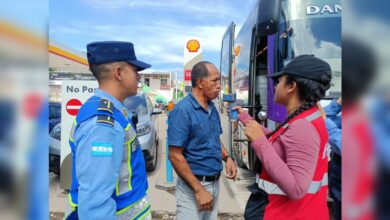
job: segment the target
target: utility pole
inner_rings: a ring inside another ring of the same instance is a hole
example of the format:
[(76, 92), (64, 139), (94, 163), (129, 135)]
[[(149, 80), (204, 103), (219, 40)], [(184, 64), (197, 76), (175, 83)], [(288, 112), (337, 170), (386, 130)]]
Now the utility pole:
[(178, 98), (178, 93), (177, 89), (178, 79), (178, 73), (176, 70), (176, 74), (175, 87), (175, 91), (176, 95), (175, 96), (177, 100)]

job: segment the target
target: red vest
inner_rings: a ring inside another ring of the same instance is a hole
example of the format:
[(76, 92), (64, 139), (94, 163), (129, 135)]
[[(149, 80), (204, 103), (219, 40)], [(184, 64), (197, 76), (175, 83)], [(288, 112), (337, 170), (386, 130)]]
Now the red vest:
[(328, 139), (328, 133), (323, 119), (317, 107), (314, 107), (306, 111), (293, 118), (285, 125), (276, 131), (269, 139), (271, 143), (288, 128), (289, 125), (296, 120), (301, 119), (308, 120), (315, 128), (317, 130), (320, 137), (320, 148), (315, 172), (310, 185), (304, 197), (298, 200), (293, 200), (289, 199), (268, 174), (264, 168), (260, 174), (260, 178), (257, 179), (258, 186), (266, 192), (268, 193), (268, 198), (269, 202), (265, 209), (264, 219), (311, 219), (329, 219), (329, 216), (327, 204), (328, 180), (328, 152), (329, 148)]
[(343, 191), (342, 198), (343, 208), (342, 215), (342, 219), (349, 220), (367, 220), (376, 219), (375, 213), (374, 200), (376, 180), (375, 173), (376, 166), (375, 159), (374, 144), (373, 135), (371, 129), (371, 125), (367, 113), (360, 106), (347, 106), (343, 111), (343, 145), (346, 143), (342, 153), (347, 158), (343, 161), (342, 170), (342, 187)]

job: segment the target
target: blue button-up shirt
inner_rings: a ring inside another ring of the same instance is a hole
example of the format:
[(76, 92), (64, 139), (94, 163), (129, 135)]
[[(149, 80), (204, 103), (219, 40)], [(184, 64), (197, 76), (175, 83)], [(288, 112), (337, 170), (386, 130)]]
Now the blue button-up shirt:
[(209, 107), (208, 111), (201, 106), (190, 92), (190, 93), (177, 104), (169, 115), (168, 122), (168, 145), (171, 146), (180, 147), (184, 148), (183, 154), (193, 173), (196, 175), (210, 176), (219, 174), (222, 170), (222, 151), (220, 140), (220, 136), (222, 133), (222, 129), (219, 115), (215, 106), (210, 100), (208, 103)]
[[(81, 123), (74, 136), (74, 141), (76, 148), (76, 160), (75, 162), (77, 179), (79, 183), (78, 200), (78, 215), (80, 219), (116, 219), (116, 213), (117, 209), (115, 201), (111, 197), (115, 189), (116, 182), (119, 175), (121, 163), (123, 158), (123, 152), (124, 138), (125, 134), (123, 129), (119, 123), (112, 125), (96, 122), (97, 116)], [(96, 96), (107, 99), (113, 103), (115, 108), (121, 111), (125, 108), (122, 103), (109, 94), (101, 90), (97, 89), (95, 93)], [(97, 154), (93, 149), (97, 146), (111, 148), (113, 152), (104, 154)]]

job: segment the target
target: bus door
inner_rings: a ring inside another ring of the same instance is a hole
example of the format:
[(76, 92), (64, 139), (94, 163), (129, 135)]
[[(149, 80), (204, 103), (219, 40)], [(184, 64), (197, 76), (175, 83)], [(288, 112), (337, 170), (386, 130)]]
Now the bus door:
[[(223, 36), (221, 50), (220, 70), (221, 74), (221, 90), (220, 103), (220, 112), (223, 113), (223, 105), (222, 98), (223, 94), (232, 93), (232, 76), (234, 76), (234, 69), (233, 62), (234, 57), (233, 55), (235, 27), (235, 23), (231, 22)], [(233, 136), (229, 135), (229, 142), (227, 147), (228, 152), (230, 152), (230, 155), (233, 155), (232, 144), (232, 137)], [(229, 128), (228, 134), (231, 134), (231, 122)]]

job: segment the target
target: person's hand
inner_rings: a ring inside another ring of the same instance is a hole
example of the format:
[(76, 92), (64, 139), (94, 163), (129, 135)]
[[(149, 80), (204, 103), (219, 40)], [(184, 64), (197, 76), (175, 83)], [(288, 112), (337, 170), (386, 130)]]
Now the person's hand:
[(234, 105), (233, 110), (237, 110), (238, 114), (240, 114), (244, 112), (244, 109), (240, 106), (235, 106)]
[(237, 169), (235, 163), (231, 157), (229, 156), (226, 161), (225, 163), (226, 177), (229, 179), (235, 179), (235, 178), (237, 174)]
[(213, 208), (213, 198), (209, 192), (205, 189), (202, 187), (196, 192), (195, 193), (195, 197), (200, 211), (205, 211), (210, 210), (210, 212)]
[[(235, 106), (231, 109), (236, 110), (237, 110), (238, 115), (239, 115), (244, 112), (246, 111), (240, 106)], [(230, 110), (228, 107), (227, 112), (228, 116), (230, 114)]]
[(265, 135), (260, 126), (255, 120), (249, 120), (251, 121), (247, 122), (244, 128), (244, 132), (245, 134), (251, 142), (252, 142), (258, 139), (259, 138), (264, 137)]
[(336, 101), (341, 107), (342, 105), (342, 97), (341, 97), (337, 99)]
[(317, 104), (317, 106), (320, 112), (322, 117), (323, 117), (324, 121), (326, 118), (326, 114), (323, 109), (319, 101)]

